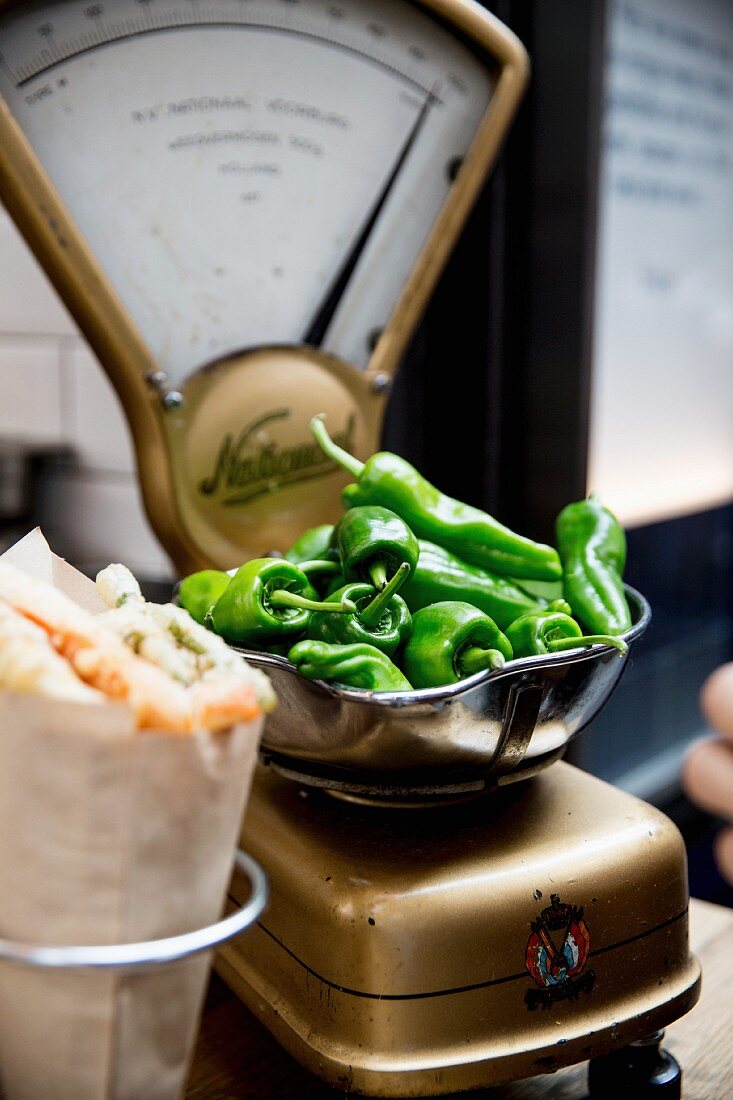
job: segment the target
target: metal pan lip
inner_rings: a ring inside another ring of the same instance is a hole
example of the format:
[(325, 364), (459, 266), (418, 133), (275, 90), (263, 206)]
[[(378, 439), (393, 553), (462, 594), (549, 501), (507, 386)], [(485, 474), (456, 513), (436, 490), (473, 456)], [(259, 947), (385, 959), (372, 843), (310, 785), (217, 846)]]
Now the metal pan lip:
[[(364, 689), (338, 687), (321, 680), (306, 680), (287, 658), (260, 652), (237, 649), (249, 662), (262, 668), (273, 667), (281, 669), (318, 688), (326, 695), (365, 706), (390, 710), (406, 710), (413, 707), (445, 705), (483, 685), (526, 672), (555, 668), (597, 659), (603, 654), (619, 653), (614, 647), (600, 644), (548, 655), (540, 655), (508, 661), (501, 669), (481, 671), (455, 684), (444, 687), (419, 689), (409, 692), (374, 692)], [(631, 628), (619, 636), (630, 645), (644, 633), (651, 619), (651, 608), (645, 597), (630, 585), (623, 585), (633, 611), (637, 611), (637, 618)]]

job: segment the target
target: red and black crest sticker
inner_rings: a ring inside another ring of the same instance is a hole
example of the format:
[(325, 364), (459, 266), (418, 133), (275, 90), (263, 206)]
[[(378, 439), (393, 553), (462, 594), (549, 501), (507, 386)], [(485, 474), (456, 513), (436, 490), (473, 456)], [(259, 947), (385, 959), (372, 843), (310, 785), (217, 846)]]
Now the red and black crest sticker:
[(545, 1009), (562, 1000), (577, 1000), (581, 993), (590, 993), (596, 980), (593, 970), (584, 970), (590, 949), (590, 934), (585, 920), (583, 907), (562, 903), (558, 894), (552, 894), (551, 902), (531, 924), (531, 933), (526, 947), (525, 962), (528, 971), (538, 987), (527, 990), (524, 1000), (530, 1011), (540, 1007)]

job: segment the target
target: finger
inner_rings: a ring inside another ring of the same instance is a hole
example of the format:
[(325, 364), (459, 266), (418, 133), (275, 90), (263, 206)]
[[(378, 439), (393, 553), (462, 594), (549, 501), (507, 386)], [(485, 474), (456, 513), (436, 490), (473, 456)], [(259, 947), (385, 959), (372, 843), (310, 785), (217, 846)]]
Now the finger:
[(714, 847), (716, 861), (721, 874), (733, 886), (733, 829), (727, 828), (720, 833), (716, 838)]
[(682, 781), (686, 792), (692, 800), (709, 813), (733, 821), (733, 747), (721, 739), (703, 741), (694, 746), (684, 762), (682, 770)]
[(720, 666), (705, 682), (700, 693), (700, 701), (703, 712), (709, 724), (725, 737), (733, 741), (733, 662)]

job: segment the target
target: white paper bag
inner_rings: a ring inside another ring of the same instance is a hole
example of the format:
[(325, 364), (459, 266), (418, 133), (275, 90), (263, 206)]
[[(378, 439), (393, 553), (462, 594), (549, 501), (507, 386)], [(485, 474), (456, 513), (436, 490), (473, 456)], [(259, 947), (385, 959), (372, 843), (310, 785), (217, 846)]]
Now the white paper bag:
[[(189, 737), (136, 731), (129, 708), (115, 703), (96, 706), (0, 691), (0, 938), (45, 945), (117, 944), (144, 941), (189, 932), (215, 922), (221, 915), (263, 722), (261, 718), (223, 734), (200, 733)], [(6, 1100), (165, 1100), (180, 1096), (193, 1046), (210, 959), (208, 954), (141, 973), (42, 970), (0, 961), (0, 1088)], [(93, 583), (53, 555), (39, 532), (31, 533), (3, 558), (54, 584), (89, 610), (103, 609)]]

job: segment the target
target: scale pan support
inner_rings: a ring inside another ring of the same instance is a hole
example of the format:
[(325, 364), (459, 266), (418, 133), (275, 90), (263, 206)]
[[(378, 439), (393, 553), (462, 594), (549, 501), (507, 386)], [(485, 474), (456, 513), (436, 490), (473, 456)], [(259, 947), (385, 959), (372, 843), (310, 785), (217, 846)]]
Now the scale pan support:
[(132, 428), (145, 504), (155, 530), (181, 571), (209, 565), (228, 568), (271, 547), (284, 548), (306, 526), (336, 518), (345, 477), (323, 458), (307, 432), (311, 415), (323, 411), (336, 438), (362, 458), (377, 448), (392, 377), (511, 122), (527, 80), (527, 54), (514, 36), (473, 0), (293, 0), (285, 5), (266, 0), (119, 0), (24, 3), (0, 0), (0, 196), (84, 332), (119, 394)]

